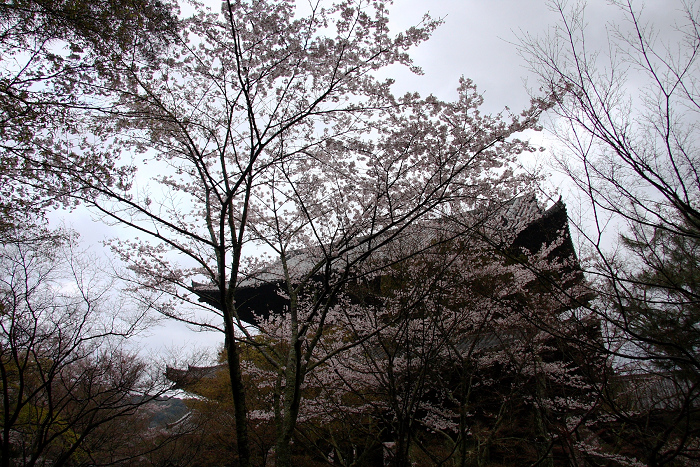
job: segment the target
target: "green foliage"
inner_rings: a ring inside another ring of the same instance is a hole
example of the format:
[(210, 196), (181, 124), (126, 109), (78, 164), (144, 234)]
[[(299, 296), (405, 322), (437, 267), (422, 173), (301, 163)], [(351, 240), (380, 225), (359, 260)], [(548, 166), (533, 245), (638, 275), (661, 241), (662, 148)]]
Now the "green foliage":
[(638, 357), (650, 360), (655, 366), (671, 371), (683, 371), (687, 377), (696, 381), (700, 373), (700, 231), (694, 226), (686, 223), (681, 231), (671, 231), (662, 227), (636, 229), (634, 237), (623, 237), (623, 243), (634, 255), (639, 267), (624, 283), (618, 285), (618, 290), (625, 295), (619, 302), (619, 315), (627, 321), (639, 352)]
[(0, 3), (0, 25), (2, 25), (0, 39), (6, 43), (14, 42), (16, 46), (31, 49), (37, 43), (61, 40), (70, 42), (71, 51), (80, 54), (89, 48), (106, 55), (113, 53), (125, 53), (136, 48), (147, 52), (173, 33), (178, 26), (174, 15), (176, 6), (159, 0), (112, 0), (105, 2), (93, 2), (85, 0), (20, 0)]

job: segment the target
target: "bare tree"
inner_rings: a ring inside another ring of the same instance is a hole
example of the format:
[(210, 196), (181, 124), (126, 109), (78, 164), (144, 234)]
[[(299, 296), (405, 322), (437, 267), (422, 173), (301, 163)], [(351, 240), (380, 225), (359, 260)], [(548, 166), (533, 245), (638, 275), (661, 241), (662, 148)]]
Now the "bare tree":
[(140, 317), (130, 315), (109, 299), (113, 288), (98, 272), (87, 267), (88, 260), (71, 250), (73, 238), (60, 233), (28, 235), (16, 232), (3, 238), (0, 253), (0, 408), (0, 465), (63, 465), (100, 464), (100, 456), (119, 439), (124, 446), (129, 430), (118, 429), (120, 420), (135, 416), (138, 409), (160, 394), (165, 387), (149, 377), (145, 363), (124, 347), (123, 342), (140, 328)]
[(540, 80), (543, 91), (553, 97), (551, 129), (561, 145), (556, 161), (578, 190), (585, 215), (576, 227), (593, 258), (588, 271), (599, 298), (593, 310), (605, 321), (608, 352), (617, 356), (616, 361), (623, 371), (627, 366), (633, 374), (628, 385), (647, 384), (644, 397), (614, 395), (621, 382), (608, 385), (608, 395), (620, 424), (630, 429), (621, 439), (627, 454), (655, 466), (673, 462), (697, 462), (699, 377), (698, 332), (697, 248), (700, 237), (700, 180), (698, 173), (699, 60), (700, 37), (698, 4), (690, 2), (675, 2), (676, 15), (674, 24), (659, 24), (658, 18), (650, 18), (641, 5), (628, 1), (614, 1), (608, 8), (622, 20), (607, 26), (607, 40), (599, 50), (586, 28), (585, 3), (552, 2), (552, 9), (560, 14), (560, 22), (545, 37), (522, 37), (522, 51)]

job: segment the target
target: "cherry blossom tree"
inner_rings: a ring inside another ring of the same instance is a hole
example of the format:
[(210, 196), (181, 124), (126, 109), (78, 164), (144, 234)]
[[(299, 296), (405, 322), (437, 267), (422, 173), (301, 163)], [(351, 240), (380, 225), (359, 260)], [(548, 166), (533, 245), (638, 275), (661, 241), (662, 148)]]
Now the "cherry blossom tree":
[(2, 220), (0, 226), (11, 224), (25, 212), (42, 215), (44, 208), (62, 203), (72, 203), (68, 193), (79, 188), (70, 177), (62, 177), (61, 171), (82, 169), (104, 180), (117, 176), (110, 158), (84, 158), (80, 151), (69, 151), (61, 142), (69, 135), (74, 135), (87, 130), (80, 123), (82, 114), (108, 111), (110, 104), (97, 82), (99, 76), (107, 78), (109, 67), (104, 64), (127, 53), (151, 58), (172, 37), (169, 32), (176, 29), (176, 17), (171, 5), (158, 1), (124, 1), (118, 0), (96, 3), (87, 1), (33, 0), (4, 2), (0, 6), (0, 178)]
[[(543, 231), (535, 239), (541, 246), (533, 253), (522, 250), (523, 241), (532, 237), (530, 227), (558, 212), (567, 221), (560, 204), (545, 213), (522, 209), (522, 198), (508, 207), (525, 218), (503, 224), (510, 216), (492, 216), (478, 228), (464, 232), (465, 216), (455, 216), (456, 227), (447, 218), (411, 226), (409, 234), (374, 252), (379, 265), (394, 257), (393, 265), (376, 270), (375, 257), (362, 264), (369, 272), (348, 282), (323, 315), (312, 316), (315, 300), (312, 293), (299, 295), (298, 312), (315, 332), (322, 328), (315, 350), (306, 362), (306, 377), (300, 388), (299, 407), (291, 456), (295, 463), (329, 462), (337, 466), (390, 461), (392, 465), (502, 462), (572, 462), (606, 453), (591, 443), (590, 421), (599, 415), (597, 375), (604, 370), (605, 360), (577, 343), (579, 339), (595, 340), (601, 334), (595, 318), (583, 327), (581, 320), (570, 319), (569, 308), (576, 302), (559, 293), (562, 283), (571, 297), (586, 291), (580, 271), (571, 267), (573, 248), (562, 248), (569, 236), (555, 227), (551, 244)], [(277, 361), (285, 359), (292, 314), (286, 308), (259, 320), (255, 345), (244, 344), (243, 373), (251, 388), (251, 429), (261, 440), (271, 423), (279, 428), (284, 418), (285, 375)], [(201, 413), (229, 421), (219, 386), (203, 378), (196, 394), (217, 394), (201, 402)], [(543, 322), (569, 340), (561, 339), (542, 329)], [(270, 455), (269, 443), (255, 457)], [(542, 281), (545, 271), (557, 281)], [(420, 251), (406, 259), (405, 251)]]
[[(388, 266), (373, 253), (403, 237), (407, 228), (419, 221), (472, 210), (487, 218), (490, 207), (509, 201), (533, 183), (532, 178), (515, 170), (516, 155), (531, 148), (513, 134), (535, 126), (538, 114), (549, 103), (537, 102), (521, 115), (483, 115), (478, 110), (482, 100), (471, 81), (462, 79), (455, 103), (411, 94), (396, 98), (390, 91), (392, 80), (377, 80), (375, 72), (390, 65), (404, 65), (417, 72), (406, 51), (427, 38), (439, 22), (427, 17), (417, 26), (395, 35), (389, 32), (384, 2), (347, 0), (327, 5), (313, 2), (307, 9), (285, 1), (230, 1), (224, 2), (220, 15), (199, 8), (193, 17), (183, 22), (179, 36), (164, 55), (144, 59), (138, 55), (123, 55), (104, 90), (116, 103), (110, 114), (85, 121), (93, 126), (87, 134), (71, 136), (65, 143), (88, 160), (106, 158), (115, 163), (119, 177), (95, 177), (81, 170), (56, 169), (83, 187), (70, 195), (88, 204), (107, 221), (127, 226), (147, 239), (119, 240), (111, 244), (133, 270), (134, 289), (147, 304), (167, 316), (201, 328), (222, 330), (226, 337), (226, 350), (236, 417), (237, 451), (241, 465), (249, 465), (248, 413), (239, 342), (257, 343), (242, 321), (236, 292), (257, 280), (278, 281), (290, 317), (283, 346), (277, 350), (260, 346), (268, 362), (276, 368), (283, 388), (276, 453), (278, 465), (289, 465), (290, 441), (298, 418), (302, 384), (317, 362), (314, 356), (339, 292), (359, 275), (370, 274), (360, 266), (373, 257), (376, 270)], [(191, 280), (207, 283), (218, 292), (206, 314), (197, 313)], [(257, 246), (275, 263), (265, 272)]]
[[(537, 324), (544, 322), (570, 338), (592, 332), (595, 340), (596, 320), (585, 329), (565, 315), (572, 302), (561, 298), (558, 288), (539, 279), (544, 272), (564, 276), (560, 257), (551, 254), (562, 239), (518, 261), (512, 261), (513, 251), (494, 249), (489, 227), (451, 240), (385, 270), (380, 303), (349, 319), (340, 327), (361, 342), (312, 376), (323, 396), (307, 403), (310, 411), (317, 410), (320, 422), (315, 424), (331, 431), (325, 438), (338, 439), (341, 432), (332, 433), (334, 425), (329, 420), (341, 420), (354, 414), (356, 426), (368, 429), (364, 436), (354, 435), (359, 440), (374, 436), (375, 445), (390, 440), (386, 455), (393, 465), (408, 465), (416, 461), (423, 465), (441, 465), (448, 461), (460, 465), (519, 462), (544, 463), (581, 458), (580, 428), (598, 408), (597, 387), (587, 371), (599, 371), (606, 362), (572, 343), (559, 340)], [(334, 459), (346, 459), (348, 466), (358, 459), (350, 456), (342, 443), (336, 442)], [(500, 222), (500, 238), (511, 244), (519, 231), (506, 238)], [(576, 295), (577, 284), (569, 282), (568, 292)]]

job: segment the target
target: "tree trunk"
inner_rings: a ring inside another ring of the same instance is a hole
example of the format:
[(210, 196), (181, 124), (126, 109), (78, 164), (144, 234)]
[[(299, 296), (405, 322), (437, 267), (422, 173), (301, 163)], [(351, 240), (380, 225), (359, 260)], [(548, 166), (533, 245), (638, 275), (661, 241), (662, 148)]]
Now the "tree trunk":
[(397, 434), (397, 439), (394, 452), (394, 457), (391, 463), (392, 467), (410, 467), (409, 454), (410, 440), (410, 436), (403, 422), (401, 424), (401, 428)]
[(303, 380), (301, 373), (301, 344), (297, 339), (292, 347), (289, 355), (285, 377), (286, 383), (284, 390), (284, 398), (283, 402), (284, 408), (282, 415), (282, 428), (278, 436), (276, 448), (276, 467), (293, 467), (292, 460), (291, 443), (299, 412), (301, 396), (301, 383)]
[(225, 317), (226, 321), (226, 336), (225, 343), (227, 354), (228, 367), (231, 383), (232, 393), (234, 402), (237, 445), (239, 460), (238, 465), (241, 467), (250, 467), (250, 454), (247, 427), (247, 409), (245, 397), (245, 391), (240, 368), (240, 361), (238, 347), (233, 338), (233, 326), (228, 327), (231, 320), (230, 315), (227, 313)]

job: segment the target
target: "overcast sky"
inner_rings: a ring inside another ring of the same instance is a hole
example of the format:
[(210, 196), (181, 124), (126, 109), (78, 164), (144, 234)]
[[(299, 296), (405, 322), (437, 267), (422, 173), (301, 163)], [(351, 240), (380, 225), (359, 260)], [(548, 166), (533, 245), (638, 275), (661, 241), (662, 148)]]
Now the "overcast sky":
[(490, 111), (501, 111), (506, 104), (514, 110), (526, 106), (529, 101), (522, 80), (527, 74), (514, 44), (520, 31), (534, 33), (545, 30), (548, 23), (556, 20), (556, 16), (547, 7), (545, 1), (521, 0), (447, 0), (439, 1), (419, 0), (399, 0), (392, 8), (392, 25), (398, 31), (418, 22), (425, 12), (436, 18), (444, 18), (444, 23), (435, 32), (432, 38), (415, 49), (412, 55), (416, 63), (423, 68), (425, 75), (416, 77), (402, 76), (397, 85), (397, 92), (417, 89), (423, 94), (432, 93), (442, 98), (454, 97), (458, 79), (462, 76), (472, 79), (484, 94), (486, 108)]
[[(436, 18), (444, 18), (444, 23), (428, 41), (412, 51), (415, 63), (424, 69), (424, 76), (414, 76), (404, 71), (396, 71), (395, 95), (410, 91), (417, 91), (424, 95), (432, 93), (443, 99), (453, 99), (460, 75), (472, 79), (484, 95), (486, 112), (499, 112), (506, 106), (517, 113), (528, 106), (529, 98), (525, 85), (536, 86), (516, 48), (517, 37), (524, 34), (539, 35), (545, 34), (549, 27), (558, 21), (558, 15), (549, 9), (545, 0), (397, 0), (391, 8), (391, 30), (397, 32), (418, 23), (426, 11)], [(181, 326), (171, 324), (154, 330), (151, 337), (142, 342), (143, 347), (159, 350), (168, 346), (208, 345), (215, 346), (223, 340), (221, 336), (209, 334), (196, 334)], [(601, 47), (605, 45), (606, 24), (615, 17), (615, 10), (604, 0), (592, 0), (587, 8), (588, 28)], [(105, 238), (119, 232), (92, 223), (85, 211), (79, 210), (71, 216), (65, 216), (69, 225), (78, 230), (86, 244), (96, 244)], [(669, 17), (676, 13), (667, 0), (648, 0), (646, 4), (645, 16), (670, 25)], [(547, 140), (537, 135), (535, 144), (545, 144)], [(53, 216), (53, 223), (57, 222), (63, 214)]]
[[(484, 93), (486, 111), (498, 111), (507, 105), (514, 111), (526, 107), (530, 100), (522, 82), (526, 79), (531, 86), (537, 85), (528, 75), (525, 62), (518, 56), (517, 47), (518, 37), (527, 34), (538, 36), (546, 34), (549, 27), (559, 22), (560, 15), (551, 9), (547, 0), (397, 0), (391, 8), (392, 25), (396, 26), (395, 32), (415, 24), (426, 11), (435, 18), (444, 18), (444, 24), (438, 28), (430, 40), (416, 48), (412, 54), (416, 63), (426, 72), (424, 76), (401, 80), (401, 90), (417, 89), (423, 93), (433, 93), (442, 98), (450, 98), (460, 76), (471, 78)], [(618, 8), (611, 6), (609, 0), (590, 0), (585, 10), (587, 36), (590, 45), (597, 49), (605, 49), (607, 44), (606, 35), (611, 23), (619, 24), (624, 20)], [(679, 17), (680, 2), (668, 0), (633, 1), (634, 7), (643, 7), (642, 21), (652, 21), (659, 27), (658, 32), (663, 37), (668, 28), (660, 27), (672, 25), (675, 18)], [(568, 0), (569, 4), (578, 3), (574, 0)]]

